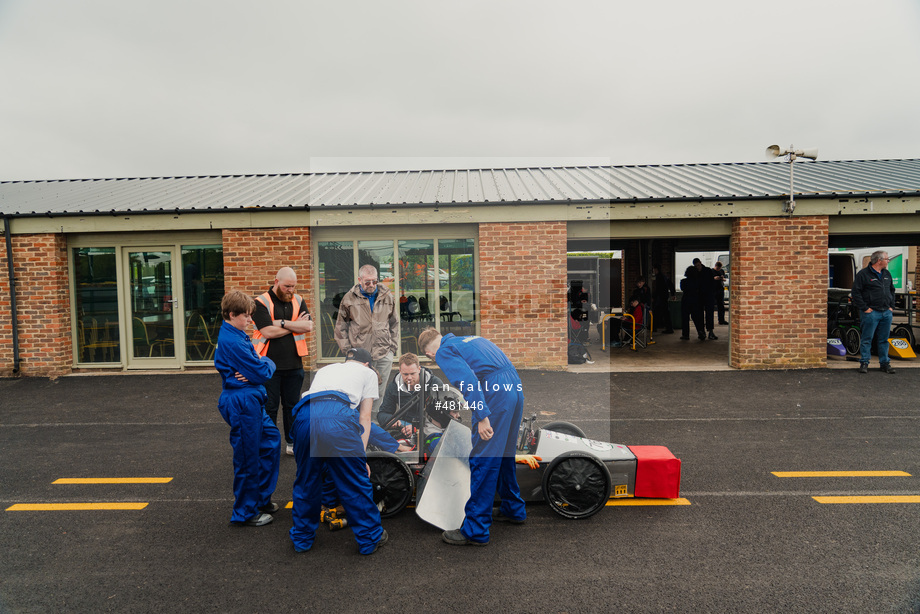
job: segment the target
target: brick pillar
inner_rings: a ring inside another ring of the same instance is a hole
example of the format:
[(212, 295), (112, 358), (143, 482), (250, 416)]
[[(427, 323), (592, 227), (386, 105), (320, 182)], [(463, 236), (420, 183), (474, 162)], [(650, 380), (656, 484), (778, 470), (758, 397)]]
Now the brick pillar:
[(729, 362), (732, 367), (758, 369), (812, 368), (826, 366), (827, 268), (828, 218), (823, 216), (809, 217), (755, 218), (740, 218), (733, 221), (731, 240), (731, 269), (730, 304), (731, 344)]
[(567, 364), (566, 280), (567, 270), (566, 250), (567, 244), (567, 230), (565, 221), (525, 223), (491, 223), (479, 225), (480, 301), (481, 334), (498, 345), (518, 368), (564, 369)]
[[(55, 377), (70, 372), (73, 362), (66, 241), (63, 234), (32, 234), (28, 235), (12, 235), (13, 261), (16, 289), (18, 333), (21, 375)], [(0, 320), (0, 375), (9, 377), (13, 372), (13, 345), (9, 275), (5, 241), (0, 239), (0, 277), (0, 309), (11, 317)]]
[[(224, 291), (239, 289), (254, 296), (261, 294), (273, 285), (275, 275), (280, 268), (287, 266), (293, 268), (297, 276), (296, 292), (304, 298), (314, 320), (318, 322), (314, 301), (312, 248), (309, 227), (281, 228), (224, 230), (222, 236), (224, 267)], [(305, 368), (310, 369), (317, 354), (315, 331), (307, 335), (309, 355), (305, 361)]]

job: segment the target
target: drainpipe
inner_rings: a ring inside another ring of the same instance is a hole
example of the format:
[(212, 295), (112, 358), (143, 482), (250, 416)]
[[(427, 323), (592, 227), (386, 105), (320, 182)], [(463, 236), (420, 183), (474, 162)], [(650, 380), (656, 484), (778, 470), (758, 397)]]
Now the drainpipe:
[(15, 281), (10, 228), (11, 220), (10, 216), (5, 214), (4, 217), (4, 227), (8, 269), (9, 277), (10, 303), (10, 315), (12, 327), (13, 355), (13, 376), (19, 375), (21, 361), (19, 351), (18, 325)]

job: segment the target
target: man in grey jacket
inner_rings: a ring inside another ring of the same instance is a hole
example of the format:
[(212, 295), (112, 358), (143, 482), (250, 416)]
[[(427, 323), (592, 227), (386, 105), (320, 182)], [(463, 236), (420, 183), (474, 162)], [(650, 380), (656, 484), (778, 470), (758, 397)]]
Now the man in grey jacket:
[(362, 348), (370, 352), (373, 360), (372, 366), (379, 375), (379, 398), (374, 401), (373, 412), (375, 418), (386, 389), (399, 339), (399, 315), (395, 298), (388, 288), (378, 283), (378, 271), (374, 266), (367, 264), (359, 269), (358, 283), (344, 295), (340, 304), (334, 332), (335, 340), (344, 354), (351, 348)]

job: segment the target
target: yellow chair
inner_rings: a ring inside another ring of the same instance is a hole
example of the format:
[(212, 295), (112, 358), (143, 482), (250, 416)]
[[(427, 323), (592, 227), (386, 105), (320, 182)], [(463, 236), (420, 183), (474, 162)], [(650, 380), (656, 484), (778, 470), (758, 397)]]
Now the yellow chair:
[(203, 316), (200, 313), (196, 312), (190, 316), (186, 326), (186, 345), (189, 351), (194, 349), (198, 356), (198, 360), (212, 360), (216, 347), (216, 343), (214, 342), (210, 331)]

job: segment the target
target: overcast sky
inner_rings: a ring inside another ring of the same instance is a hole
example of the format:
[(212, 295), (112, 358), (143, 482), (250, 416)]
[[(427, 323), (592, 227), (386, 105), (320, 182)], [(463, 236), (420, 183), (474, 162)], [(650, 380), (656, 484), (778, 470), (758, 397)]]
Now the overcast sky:
[(657, 164), (760, 161), (767, 145), (818, 147), (820, 160), (920, 158), (920, 4), (914, 0), (770, 0), (758, 2), (727, 0), (470, 1), (224, 0), (0, 0), (0, 180), (167, 176), (590, 164)]

